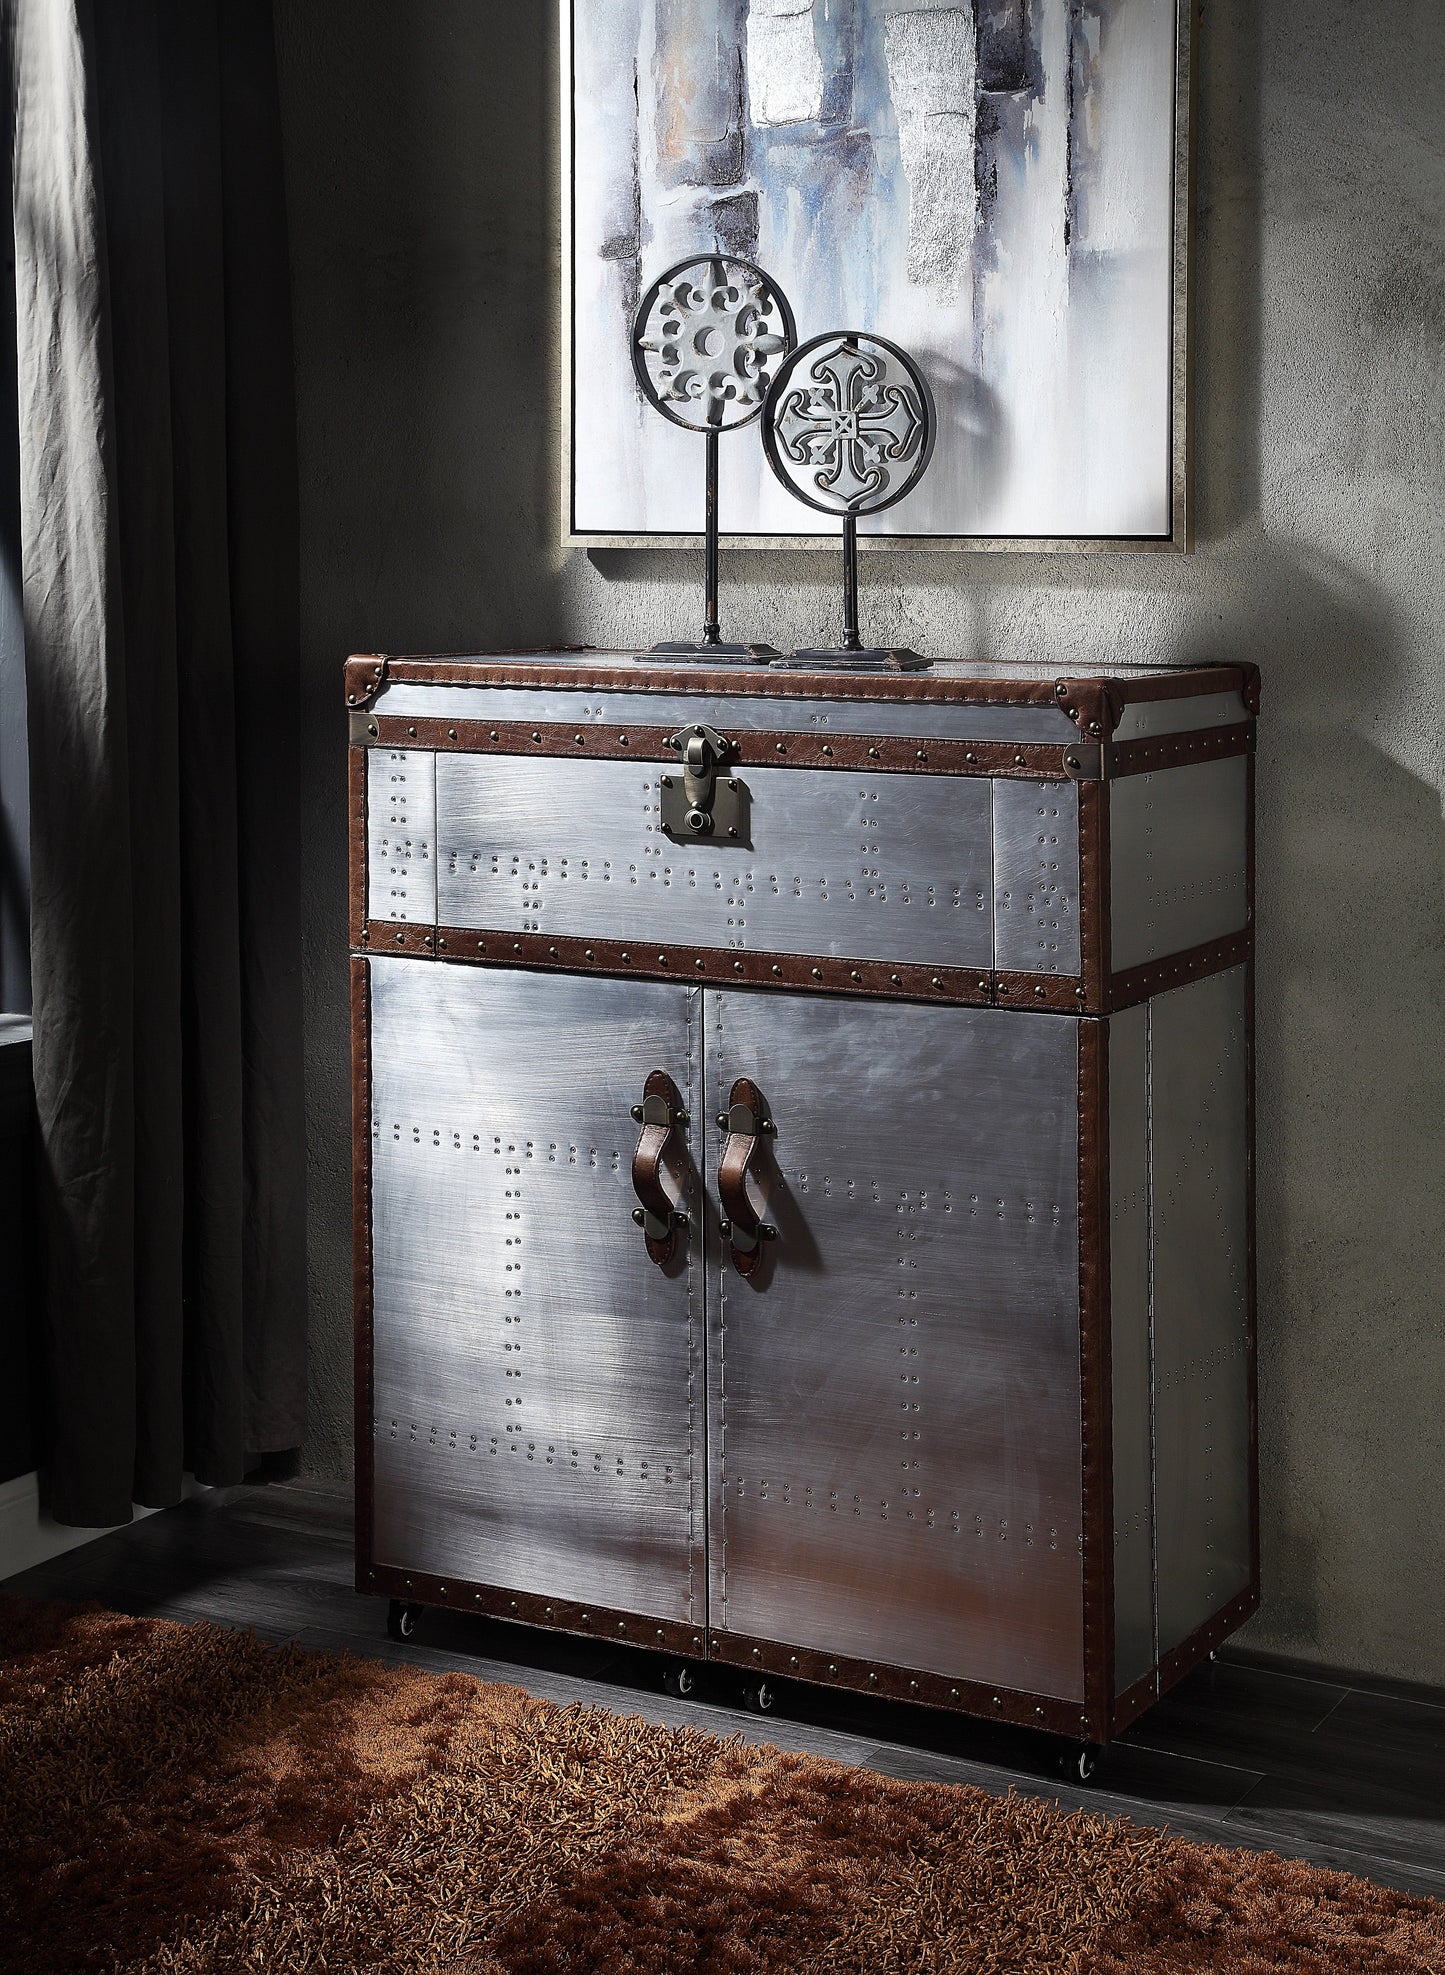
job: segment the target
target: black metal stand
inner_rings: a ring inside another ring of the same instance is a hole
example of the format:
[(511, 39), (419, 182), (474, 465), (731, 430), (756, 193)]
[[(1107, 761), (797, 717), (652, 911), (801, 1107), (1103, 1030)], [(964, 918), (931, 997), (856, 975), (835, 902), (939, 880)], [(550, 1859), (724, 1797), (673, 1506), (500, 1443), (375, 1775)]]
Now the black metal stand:
[(767, 664), (782, 657), (775, 646), (767, 644), (729, 644), (721, 642), (719, 604), (719, 553), (718, 432), (710, 429), (705, 433), (706, 457), (704, 561), (705, 597), (703, 635), (700, 643), (666, 641), (653, 645), (647, 656), (662, 655), (698, 661), (719, 660), (742, 660)]
[(841, 647), (801, 649), (770, 661), (771, 669), (786, 670), (889, 671), (917, 671), (929, 668), (930, 661), (909, 648), (863, 648), (859, 631), (857, 521), (851, 511), (843, 516), (844, 610), (844, 633)]

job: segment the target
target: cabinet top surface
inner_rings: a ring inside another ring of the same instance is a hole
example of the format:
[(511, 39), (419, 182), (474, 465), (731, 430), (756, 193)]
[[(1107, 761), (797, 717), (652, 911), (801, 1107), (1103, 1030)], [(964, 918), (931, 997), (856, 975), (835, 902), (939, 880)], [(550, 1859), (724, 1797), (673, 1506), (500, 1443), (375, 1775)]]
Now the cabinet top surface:
[(589, 647), (535, 648), (452, 654), (356, 654), (346, 662), (348, 703), (363, 704), (393, 680), (436, 685), (598, 687), (641, 694), (684, 691), (704, 694), (765, 695), (770, 698), (947, 701), (985, 701), (1023, 705), (1057, 703), (1070, 711), (1083, 700), (1105, 703), (1115, 719), (1126, 705), (1162, 698), (1188, 698), (1234, 690), (1256, 710), (1259, 673), (1253, 665), (1107, 666), (1076, 670), (1036, 662), (936, 661), (925, 671), (907, 673), (777, 669), (761, 663), (682, 661), (635, 650), (606, 650)]

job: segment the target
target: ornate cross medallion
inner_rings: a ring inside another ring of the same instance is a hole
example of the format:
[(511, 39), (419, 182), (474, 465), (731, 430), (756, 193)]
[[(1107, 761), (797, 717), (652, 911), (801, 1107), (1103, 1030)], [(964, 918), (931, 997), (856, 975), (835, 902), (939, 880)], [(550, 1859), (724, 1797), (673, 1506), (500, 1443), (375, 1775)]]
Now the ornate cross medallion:
[(809, 383), (789, 387), (777, 413), (773, 429), (790, 462), (810, 469), (814, 487), (846, 511), (869, 506), (890, 487), (890, 463), (896, 466), (913, 459), (926, 433), (926, 417), (920, 398), (911, 385), (885, 382), (885, 364), (847, 341), (817, 357), (808, 368)]

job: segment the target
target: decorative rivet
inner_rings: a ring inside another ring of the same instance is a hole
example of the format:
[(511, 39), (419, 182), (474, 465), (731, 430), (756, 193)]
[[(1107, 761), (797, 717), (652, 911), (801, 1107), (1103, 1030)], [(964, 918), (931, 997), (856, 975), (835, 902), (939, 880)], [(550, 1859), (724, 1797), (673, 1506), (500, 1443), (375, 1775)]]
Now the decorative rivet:
[(792, 1655), (789, 1662), (791, 1667), (796, 1669), (799, 1665), (799, 1660), (796, 1655)]
[(901, 977), (895, 973), (890, 975), (890, 983), (896, 987), (901, 985)]
[(513, 951), (517, 954), (521, 954), (523, 951), (523, 947), (521, 942), (514, 942)]
[(497, 742), (499, 738), (499, 731), (494, 728), (489, 731), (489, 739), (493, 742)]
[(875, 1672), (869, 1672), (868, 1679), (870, 1685), (876, 1685), (878, 1681), (878, 1674)]
[(960, 1698), (959, 1691), (956, 1687), (950, 1688), (950, 1698), (956, 1701)]
[(828, 1671), (830, 1676), (837, 1676), (838, 1672), (838, 1667), (834, 1664), (829, 1664)]
[(557, 958), (557, 948), (554, 946), (548, 946), (549, 957)]
[(361, 943), (367, 943), (369, 940), (369, 929), (364, 927), (360, 934)]
[(1086, 989), (1081, 986), (1075, 989), (1075, 998), (1082, 999), (1086, 998)]
[(544, 1608), (544, 1616), (550, 1620), (553, 1616), (553, 1608), (549, 1605)]
[(861, 975), (859, 971), (855, 970), (850, 970), (850, 979), (855, 983), (861, 983)]
[(486, 943), (484, 939), (477, 940), (477, 951), (484, 953), (486, 950)]
[(574, 735), (574, 743), (580, 746), (585, 744), (584, 735), (580, 732)]
[(754, 1659), (760, 1659), (761, 1655), (761, 1649), (755, 1646), (752, 1650), (752, 1655)]
[(1001, 1697), (996, 1694), (993, 1698), (993, 1706), (997, 1708), (1001, 1707)]
[(918, 1682), (915, 1680), (910, 1680), (910, 1691), (916, 1693), (918, 1690)]
[(657, 955), (657, 963), (660, 965), (667, 965), (667, 956), (665, 952)]
[(628, 735), (624, 732), (618, 734), (618, 744), (624, 746), (628, 744)]
[(943, 986), (943, 982), (941, 977), (932, 977), (931, 984), (935, 990), (941, 990)]
[(670, 788), (674, 786), (673, 777), (665, 775), (661, 779), (661, 786), (664, 788)]
[(640, 1227), (643, 1226), (645, 1217), (643, 1209), (639, 1207), (632, 1210), (631, 1216), (635, 1224)]
[(583, 1625), (590, 1624), (590, 1614), (583, 1612), (580, 1616), (579, 1623)]
[(458, 737), (458, 733), (455, 727), (448, 728), (448, 737), (452, 740), (456, 740)]
[(623, 951), (620, 956), (620, 960), (624, 963), (630, 963), (630, 955), (627, 951)]
[[(734, 971), (741, 973), (744, 969), (744, 963), (740, 960), (733, 962)], [(698, 964), (701, 965), (700, 961)]]
[(973, 765), (977, 765), (978, 759), (976, 752), (966, 752), (965, 759), (968, 764)]
[(875, 746), (869, 746), (867, 751), (870, 758), (875, 759), (880, 759), (880, 750)]
[(531, 737), (534, 743), (540, 743), (542, 737), (539, 730), (533, 730)]
[(514, 1612), (518, 1611), (518, 1605), (516, 1600), (512, 1600), (510, 1603), (510, 1610)]
[(617, 1627), (618, 1632), (625, 1635), (626, 1629), (625, 1621), (619, 1621)]
[(1026, 757), (1021, 753), (1016, 753), (1014, 757), (1014, 762), (1016, 766), (1023, 767), (1027, 765)]
[(782, 965), (774, 963), (771, 970), (775, 976), (780, 976), (782, 973)]
[(979, 992), (983, 993), (987, 993), (989, 988), (989, 982), (985, 979), (980, 979), (976, 984)]
[(592, 948), (584, 949), (584, 957), (590, 961), (594, 958), (594, 952)]
[(379, 727), (377, 721), (372, 721), (368, 723), (368, 732), (375, 738), (379, 733)]
[(920, 749), (916, 751), (916, 758), (920, 761), (926, 761), (928, 758), (926, 750)]
[(780, 742), (775, 745), (775, 752), (779, 754), (786, 754), (786, 747), (784, 743)]
[(630, 1114), (634, 1121), (641, 1122), (643, 1118), (643, 1107), (639, 1104), (635, 1104), (630, 1107)]
[(1044, 998), (1046, 995), (1046, 989), (1043, 985), (1039, 984), (1034, 986), (1034, 993), (1037, 998)]
[(1091, 734), (1098, 735), (1101, 731), (1100, 723), (1096, 720), (1091, 720), (1088, 724), (1088, 729)]
[(399, 932), (395, 936), (397, 944), (404, 944), (404, 933)]
[(727, 1130), (729, 1121), (728, 1114), (724, 1113), (719, 1113), (716, 1117), (716, 1122), (719, 1129)]
[(813, 978), (821, 980), (823, 976), (820, 968), (814, 967), (811, 972)]
[(417, 731), (415, 725), (408, 725), (407, 732), (410, 737), (416, 737)]
[(438, 936), (437, 945), (439, 949), (445, 950), (447, 944), (446, 939)]
[(827, 744), (823, 744), (821, 751), (824, 756), (831, 757), (833, 753), (832, 747)]

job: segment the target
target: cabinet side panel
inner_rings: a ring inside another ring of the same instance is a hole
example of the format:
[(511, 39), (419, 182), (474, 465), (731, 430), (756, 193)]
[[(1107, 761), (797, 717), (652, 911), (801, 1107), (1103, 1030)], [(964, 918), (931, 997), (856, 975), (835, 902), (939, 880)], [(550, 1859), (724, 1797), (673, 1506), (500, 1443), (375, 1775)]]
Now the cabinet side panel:
[(711, 1630), (1051, 1697), (1083, 1699), (1080, 1477), (1078, 1130), (1078, 1027), (1073, 1018), (1002, 1011), (869, 1006), (807, 996), (707, 992), (707, 1114), (724, 1111), (735, 1075), (756, 1081), (777, 1125), (762, 1166), (760, 1205), (778, 1230), (756, 1275), (739, 1277), (714, 1229), (708, 1260)]
[(995, 964), (1000, 970), (1078, 976), (1081, 964), (1079, 909), (1080, 871), (1078, 789), (1074, 782), (1043, 783), (998, 779), (993, 781)]
[(1248, 757), (1238, 756), (1120, 778), (1108, 784), (1111, 846), (1111, 960), (1114, 973), (1242, 931), (1247, 922)]
[(1143, 1005), (1110, 1017), (1109, 1071), (1110, 1247), (1112, 1375), (1115, 1642), (1114, 1693), (1119, 1694), (1145, 1676), (1155, 1664), (1152, 1396), (1149, 1271), (1148, 1087), (1147, 1083), (1148, 1009)]
[(1251, 1579), (1251, 1423), (1249, 1313), (1246, 970), (1241, 966), (1155, 998), (1150, 1013), (1150, 1159), (1153, 1214), (1153, 1302), (1158, 1629), (1161, 1659), (1247, 1586)]
[[(374, 1562), (382, 1565), (700, 1623), (705, 1619), (703, 1541), (702, 1285), (691, 1232), (669, 1268), (655, 1266), (632, 1216), (631, 1158), (639, 1127), (629, 1114), (651, 1070), (666, 1070), (695, 1117), (698, 1091), (697, 991), (678, 986), (478, 972), (422, 960), (375, 958), (371, 964), (373, 1349)], [(695, 1177), (689, 1165), (673, 1173), (674, 1194), (698, 1221)]]
[(367, 751), (367, 918), (374, 920), (435, 925), (437, 900), (436, 866), (436, 758), (433, 752), (375, 747)]

